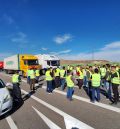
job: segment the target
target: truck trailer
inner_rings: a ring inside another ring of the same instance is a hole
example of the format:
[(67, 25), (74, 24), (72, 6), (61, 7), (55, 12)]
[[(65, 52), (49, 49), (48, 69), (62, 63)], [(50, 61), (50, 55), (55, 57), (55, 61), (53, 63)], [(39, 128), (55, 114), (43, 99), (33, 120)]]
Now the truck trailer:
[(43, 72), (43, 74), (45, 70), (46, 72), (47, 68), (53, 67), (51, 68), (57, 68), (55, 67), (60, 66), (60, 59), (55, 55), (43, 54), (39, 54), (35, 56), (38, 58), (39, 65), (41, 65), (41, 69)]
[(14, 55), (10, 57), (4, 59), (4, 69), (6, 73), (15, 73), (13, 72), (18, 71), (23, 75), (21, 76), (26, 76), (27, 70), (30, 68), (36, 69), (40, 69), (40, 65), (38, 63), (38, 59), (37, 57), (33, 55), (23, 54), (16, 54), (18, 55)]
[(0, 71), (3, 70), (3, 65), (4, 65), (3, 61), (0, 61)]

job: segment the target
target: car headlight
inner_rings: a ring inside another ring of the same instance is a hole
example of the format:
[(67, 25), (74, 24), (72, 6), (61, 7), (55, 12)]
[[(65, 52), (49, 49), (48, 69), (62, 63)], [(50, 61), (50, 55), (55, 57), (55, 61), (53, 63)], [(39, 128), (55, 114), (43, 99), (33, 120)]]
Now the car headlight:
[(10, 100), (10, 96), (8, 95), (6, 95), (3, 101), (3, 103), (5, 103), (9, 101)]

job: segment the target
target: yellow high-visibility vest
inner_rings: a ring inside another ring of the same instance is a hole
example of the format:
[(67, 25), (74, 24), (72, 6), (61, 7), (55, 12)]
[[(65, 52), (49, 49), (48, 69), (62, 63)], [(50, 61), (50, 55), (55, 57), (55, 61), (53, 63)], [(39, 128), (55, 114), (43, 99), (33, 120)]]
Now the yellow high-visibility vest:
[(100, 68), (100, 72), (102, 77), (104, 77), (106, 74), (106, 68)]
[(34, 79), (35, 78), (35, 74), (34, 70), (30, 70), (30, 79)]
[(73, 67), (70, 67), (71, 72), (73, 69)]
[(99, 87), (100, 86), (101, 78), (100, 74), (95, 73), (93, 74), (92, 75), (92, 80), (91, 80), (93, 88), (94, 87)]
[(36, 76), (40, 76), (39, 70), (36, 70), (35, 73)]
[(66, 77), (67, 87), (74, 87), (74, 82), (71, 80), (71, 76), (73, 75), (70, 75)]
[(19, 75), (15, 74), (12, 76), (12, 83), (19, 83)]
[(111, 82), (114, 84), (120, 84), (120, 77), (118, 72), (116, 72), (118, 77), (116, 77), (112, 78)]
[(50, 71), (46, 71), (45, 78), (46, 76), (46, 81), (52, 81), (53, 79), (51, 75), (50, 76)]
[(80, 69), (78, 72), (80, 73), (79, 79), (83, 79), (84, 78), (83, 73)]
[(61, 70), (60, 71), (60, 77), (63, 78), (64, 78), (65, 72), (65, 70), (63, 69)]
[(30, 70), (27, 70), (27, 76), (30, 76)]
[(60, 69), (58, 68), (57, 68), (55, 74), (55, 78), (57, 75), (58, 77), (60, 73)]

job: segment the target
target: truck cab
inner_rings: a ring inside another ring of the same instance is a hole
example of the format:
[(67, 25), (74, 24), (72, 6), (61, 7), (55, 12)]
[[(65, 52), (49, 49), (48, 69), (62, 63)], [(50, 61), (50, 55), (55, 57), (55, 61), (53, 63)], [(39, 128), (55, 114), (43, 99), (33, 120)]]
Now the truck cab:
[(51, 68), (49, 67), (56, 68), (58, 66), (60, 66), (60, 59), (55, 55), (43, 54), (39, 54), (35, 56), (39, 59), (38, 60), (40, 66), (41, 64), (42, 70), (47, 70), (47, 68)]

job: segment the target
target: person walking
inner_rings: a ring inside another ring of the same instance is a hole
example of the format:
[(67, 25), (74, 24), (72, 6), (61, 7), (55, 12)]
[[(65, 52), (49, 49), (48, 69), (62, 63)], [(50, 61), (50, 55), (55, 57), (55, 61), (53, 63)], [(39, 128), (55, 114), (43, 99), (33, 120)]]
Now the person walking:
[[(91, 78), (92, 90), (92, 100), (90, 100), (94, 103), (95, 102), (95, 98), (97, 98), (98, 103), (100, 100), (100, 87), (101, 77), (97, 68), (94, 70), (94, 75), (93, 73)], [(97, 97), (95, 97), (95, 91), (97, 93)]]
[(67, 74), (66, 80), (67, 86), (67, 97), (71, 102), (72, 100), (72, 96), (74, 92), (74, 79), (72, 75), (72, 72), (70, 70)]

